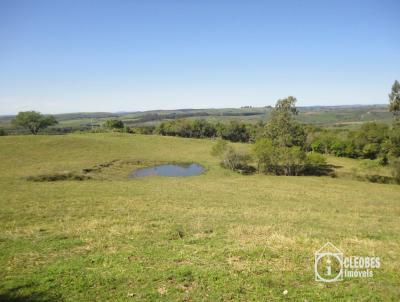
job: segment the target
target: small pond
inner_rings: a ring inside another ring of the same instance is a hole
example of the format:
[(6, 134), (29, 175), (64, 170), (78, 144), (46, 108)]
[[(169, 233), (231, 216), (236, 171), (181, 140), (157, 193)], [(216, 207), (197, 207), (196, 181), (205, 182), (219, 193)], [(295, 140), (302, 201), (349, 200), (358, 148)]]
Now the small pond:
[(139, 177), (152, 176), (156, 175), (158, 176), (181, 177), (198, 175), (204, 172), (205, 168), (200, 165), (195, 163), (189, 164), (167, 164), (159, 165), (152, 167), (138, 169), (134, 171), (129, 175), (134, 178)]

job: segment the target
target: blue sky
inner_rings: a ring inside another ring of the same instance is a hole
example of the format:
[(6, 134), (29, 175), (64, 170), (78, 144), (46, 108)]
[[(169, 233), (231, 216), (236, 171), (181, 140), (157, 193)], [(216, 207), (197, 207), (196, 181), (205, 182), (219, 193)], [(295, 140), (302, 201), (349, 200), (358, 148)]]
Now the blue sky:
[(292, 95), (297, 96), (299, 106), (387, 103), (387, 95), (394, 80), (400, 78), (399, 0), (392, 0), (270, 1), (207, 1), (150, 1), (117, 1), (62, 0), (40, 1), (0, 0), (0, 114), (10, 114), (25, 110), (36, 110), (46, 113), (89, 111), (128, 111), (156, 109), (256, 106), (273, 105), (277, 99)]

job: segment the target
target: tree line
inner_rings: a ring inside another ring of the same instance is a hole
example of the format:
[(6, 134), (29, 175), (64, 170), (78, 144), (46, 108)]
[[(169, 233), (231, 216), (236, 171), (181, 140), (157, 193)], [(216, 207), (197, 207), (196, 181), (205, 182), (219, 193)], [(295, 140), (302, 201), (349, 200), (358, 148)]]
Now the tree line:
[[(263, 172), (284, 175), (317, 174), (327, 170), (321, 169), (326, 164), (320, 153), (353, 158), (378, 159), (381, 165), (394, 164), (400, 156), (400, 83), (396, 80), (389, 95), (389, 109), (393, 114), (394, 118), (391, 126), (374, 122), (364, 123), (358, 130), (330, 130), (299, 123), (296, 118), (298, 111), (296, 107), (296, 98), (291, 96), (277, 101), (275, 106), (272, 110), (268, 122), (259, 122), (254, 124), (237, 121), (231, 121), (227, 123), (217, 122), (211, 122), (204, 119), (176, 119), (163, 121), (156, 126), (139, 126), (129, 127), (120, 120), (116, 119), (107, 120), (101, 129), (96, 129), (95, 131), (111, 130), (131, 133), (152, 134), (193, 138), (217, 138), (234, 142), (249, 142), (254, 143), (253, 154), (257, 162), (257, 169)], [(16, 126), (24, 127), (33, 134), (37, 134), (40, 130), (58, 123), (54, 117), (41, 115), (37, 112), (31, 111), (29, 112), (20, 112), (12, 122)], [(213, 151), (214, 155), (221, 157), (223, 165), (232, 169), (244, 169), (251, 157), (237, 152), (223, 143), (219, 143), (217, 150)]]

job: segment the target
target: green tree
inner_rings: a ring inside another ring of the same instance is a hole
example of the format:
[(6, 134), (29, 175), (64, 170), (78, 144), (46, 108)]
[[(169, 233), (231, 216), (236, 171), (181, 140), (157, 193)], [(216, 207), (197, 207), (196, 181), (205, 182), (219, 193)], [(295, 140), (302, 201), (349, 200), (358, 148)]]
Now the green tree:
[(248, 142), (250, 138), (250, 134), (246, 126), (246, 124), (235, 121), (231, 121), (231, 122), (227, 124), (223, 124), (219, 123), (217, 126), (218, 130), (218, 135), (223, 139), (229, 140), (233, 142)]
[(253, 149), (257, 163), (257, 168), (259, 172), (268, 173), (279, 174), (277, 152), (275, 147), (270, 139), (263, 138), (256, 141), (254, 145)]
[(400, 157), (400, 120), (398, 120), (393, 122), (392, 128), (389, 134), (389, 138), (387, 142), (386, 147), (389, 151), (390, 155), (394, 156), (395, 157)]
[(391, 92), (389, 95), (389, 102), (390, 100), (389, 109), (391, 113), (392, 111), (397, 120), (398, 117), (399, 119), (400, 113), (400, 83), (396, 80), (392, 86)]
[(103, 126), (106, 128), (111, 129), (122, 129), (124, 128), (124, 124), (121, 120), (115, 119), (110, 119), (105, 122)]
[(22, 127), (29, 130), (32, 134), (36, 135), (41, 129), (44, 129), (50, 126), (52, 126), (58, 123), (56, 119), (52, 116), (47, 116), (43, 115), (39, 112), (33, 111), (28, 111), (24, 112), (19, 112), (17, 116), (12, 120), (12, 125)]
[(306, 142), (307, 136), (304, 128), (301, 124), (296, 121), (295, 117), (299, 111), (295, 108), (296, 98), (290, 96), (285, 99), (278, 100), (274, 108), (271, 113), (270, 119), (267, 124), (265, 128), (265, 134), (266, 138), (271, 139), (272, 143), (277, 146), (282, 147), (287, 147), (298, 146), (302, 148), (306, 148)]

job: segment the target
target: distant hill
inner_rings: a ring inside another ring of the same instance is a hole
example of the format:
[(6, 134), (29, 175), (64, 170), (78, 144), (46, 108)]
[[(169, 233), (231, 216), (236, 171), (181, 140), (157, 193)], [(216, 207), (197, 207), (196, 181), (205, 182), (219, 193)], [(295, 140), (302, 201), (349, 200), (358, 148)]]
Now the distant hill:
[[(257, 107), (245, 106), (240, 108), (230, 108), (188, 109), (164, 110), (156, 110), (129, 112), (107, 113), (109, 112), (85, 112), (58, 114), (54, 115), (59, 122), (57, 126), (53, 128), (60, 132), (68, 132), (81, 129), (82, 130), (92, 127), (100, 126), (106, 120), (112, 118), (121, 119), (128, 125), (154, 125), (164, 120), (179, 119), (183, 118), (192, 119), (205, 119), (217, 122), (217, 121), (224, 122), (232, 120), (237, 120), (249, 122), (266, 121), (271, 110), (271, 106), (261, 107)], [(333, 127), (353, 127), (363, 122), (372, 121), (387, 123), (391, 122), (392, 116), (388, 111), (388, 105), (342, 105), (340, 106), (310, 106), (298, 107), (299, 111), (298, 119), (302, 123)], [(13, 116), (9, 115), (7, 116), (0, 116), (0, 127), (7, 129), (11, 129), (11, 121)]]

